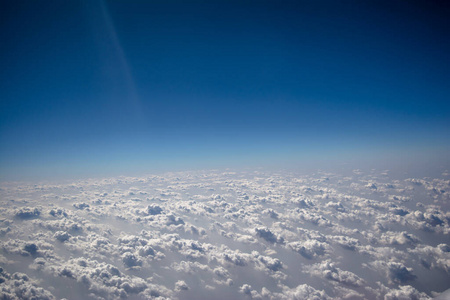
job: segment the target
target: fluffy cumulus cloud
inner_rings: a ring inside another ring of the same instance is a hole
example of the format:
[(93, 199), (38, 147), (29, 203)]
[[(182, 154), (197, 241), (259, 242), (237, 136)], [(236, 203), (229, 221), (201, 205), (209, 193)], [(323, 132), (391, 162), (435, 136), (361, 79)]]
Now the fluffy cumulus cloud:
[(282, 299), (303, 300), (301, 299), (310, 300), (321, 300), (332, 299), (322, 290), (318, 290), (306, 284), (301, 284), (296, 287), (292, 288), (285, 286), (282, 287), (282, 293), (275, 293), (271, 294), (268, 290), (263, 288), (262, 294), (267, 298), (272, 299)]
[(1, 268), (0, 269), (0, 282), (1, 286), (0, 292), (2, 299), (31, 299), (51, 300), (56, 299), (53, 294), (49, 291), (41, 287), (39, 287), (38, 282), (29, 278), (26, 274), (18, 272), (11, 274), (8, 273)]
[(15, 215), (16, 218), (23, 219), (32, 219), (37, 218), (39, 217), (41, 212), (40, 211), (38, 208), (23, 207), (16, 210), (14, 215)]
[(386, 286), (381, 286), (381, 289), (387, 291), (383, 298), (386, 300), (427, 300), (432, 298), (428, 296), (428, 295), (424, 293), (419, 291), (413, 287), (409, 285), (402, 285), (397, 288), (389, 290)]
[(391, 178), (388, 171), (356, 170), (347, 174), (325, 172), (303, 175), (288, 172), (260, 171), (235, 172), (205, 171), (171, 173), (141, 177), (126, 177), (85, 180), (62, 184), (31, 184), (5, 183), (0, 188), (0, 293), (5, 299), (198, 299), (427, 299), (450, 288), (450, 209), (450, 179), (445, 171), (439, 178)]
[(349, 271), (346, 271), (339, 268), (333, 263), (329, 260), (323, 261), (325, 262), (315, 264), (308, 268), (309, 272), (310, 273), (322, 278), (334, 281), (347, 285), (358, 287), (364, 285), (364, 280), (359, 277), (355, 274)]
[(371, 263), (375, 268), (385, 273), (389, 279), (391, 283), (397, 283), (404, 284), (414, 280), (418, 277), (414, 273), (412, 268), (405, 266), (402, 262), (388, 261), (389, 262), (383, 261), (376, 261)]

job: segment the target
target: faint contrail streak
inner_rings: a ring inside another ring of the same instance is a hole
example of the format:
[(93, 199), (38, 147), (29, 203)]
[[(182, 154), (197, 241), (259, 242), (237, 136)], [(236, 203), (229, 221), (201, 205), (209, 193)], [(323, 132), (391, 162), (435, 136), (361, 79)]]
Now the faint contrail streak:
[(117, 34), (116, 30), (107, 6), (104, 0), (99, 0), (100, 12), (101, 20), (106, 29), (107, 37), (110, 41), (117, 58), (116, 62), (123, 77), (125, 86), (128, 94), (128, 99), (129, 103), (135, 112), (137, 117), (141, 119), (142, 115), (140, 98), (138, 94), (135, 82), (126, 56)]

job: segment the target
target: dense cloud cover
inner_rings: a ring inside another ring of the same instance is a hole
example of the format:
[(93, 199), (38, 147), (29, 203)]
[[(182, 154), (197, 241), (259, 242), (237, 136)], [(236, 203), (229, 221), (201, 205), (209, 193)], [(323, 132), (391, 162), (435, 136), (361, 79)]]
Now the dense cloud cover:
[(438, 178), (392, 178), (387, 171), (356, 171), (346, 174), (318, 172), (307, 176), (286, 172), (224, 172), (214, 171), (173, 173), (139, 178), (126, 177), (80, 181), (63, 184), (25, 184), (3, 183), (0, 190), (0, 294), (7, 299), (150, 299), (343, 299), (429, 299), (450, 288), (450, 179), (447, 172)]

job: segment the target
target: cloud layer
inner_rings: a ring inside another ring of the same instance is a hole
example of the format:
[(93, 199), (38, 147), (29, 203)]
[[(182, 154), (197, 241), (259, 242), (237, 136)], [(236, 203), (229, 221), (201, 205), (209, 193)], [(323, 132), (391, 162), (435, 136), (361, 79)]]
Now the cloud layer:
[(0, 287), (3, 294), (12, 299), (51, 299), (76, 297), (87, 299), (197, 299), (201, 298), (234, 299), (428, 299), (450, 288), (450, 214), (448, 205), (450, 198), (450, 181), (447, 173), (440, 178), (414, 178), (392, 179), (388, 172), (358, 171), (348, 174), (318, 172), (307, 176), (286, 172), (238, 172), (200, 171), (168, 174), (138, 178), (126, 177), (80, 181), (63, 184), (2, 184), (0, 192), (2, 203), (0, 210)]

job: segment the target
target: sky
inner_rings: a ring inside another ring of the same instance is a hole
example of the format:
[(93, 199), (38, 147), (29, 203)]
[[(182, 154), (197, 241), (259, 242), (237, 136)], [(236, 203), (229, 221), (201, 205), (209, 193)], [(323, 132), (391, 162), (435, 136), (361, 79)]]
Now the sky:
[(450, 28), (448, 18), (450, 7), (445, 1), (170, 1), (0, 1), (0, 180), (15, 180), (52, 177), (73, 177), (184, 169), (267, 165), (276, 163), (290, 165), (305, 162), (342, 162), (353, 159), (389, 161), (404, 160), (406, 164), (432, 160), (439, 165), (449, 165), (450, 135)]

